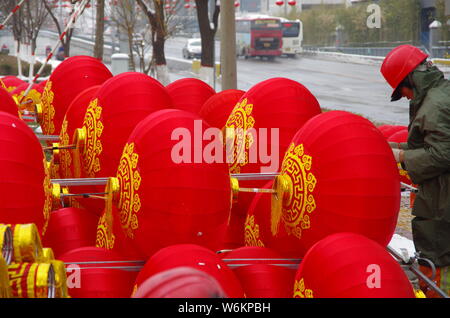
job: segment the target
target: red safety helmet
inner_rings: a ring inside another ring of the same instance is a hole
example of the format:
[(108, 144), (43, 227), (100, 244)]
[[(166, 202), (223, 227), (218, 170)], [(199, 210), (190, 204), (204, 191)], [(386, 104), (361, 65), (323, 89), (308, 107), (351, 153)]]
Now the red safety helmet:
[(410, 73), (429, 56), (416, 47), (409, 45), (401, 45), (391, 51), (386, 57), (381, 67), (381, 72), (386, 80), (394, 90), (391, 97), (393, 101), (400, 99), (401, 95), (399, 91), (397, 91), (398, 86), (407, 76)]

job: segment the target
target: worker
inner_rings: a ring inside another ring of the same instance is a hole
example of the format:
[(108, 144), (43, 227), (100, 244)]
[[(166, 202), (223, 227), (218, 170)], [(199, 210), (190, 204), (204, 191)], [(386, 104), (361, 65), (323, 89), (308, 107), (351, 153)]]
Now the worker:
[[(443, 73), (427, 59), (428, 55), (416, 47), (409, 45), (401, 45), (390, 52), (386, 57), (381, 67), (381, 73), (394, 90), (391, 97), (391, 101), (396, 101), (404, 97), (410, 100), (409, 113), (408, 139), (406, 143), (390, 143), (395, 159), (408, 173), (413, 183), (419, 187), (412, 210), (412, 231), (415, 248), (421, 257), (431, 260), (437, 268), (435, 280), (436, 284), (446, 293), (450, 295), (450, 81), (445, 79)], [(432, 270), (428, 263), (419, 261), (421, 271), (430, 277)], [(438, 296), (423, 284), (422, 286), (427, 297)]]

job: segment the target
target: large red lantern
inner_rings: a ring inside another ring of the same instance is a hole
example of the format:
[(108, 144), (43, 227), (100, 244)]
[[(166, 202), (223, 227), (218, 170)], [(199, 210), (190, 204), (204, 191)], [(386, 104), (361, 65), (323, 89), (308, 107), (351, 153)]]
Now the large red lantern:
[(185, 267), (181, 266), (166, 270), (155, 274), (144, 281), (133, 295), (133, 298), (227, 298), (227, 296), (220, 285), (215, 278), (203, 271), (190, 267)]
[(64, 117), (60, 134), (60, 141), (59, 146), (63, 147), (58, 151), (54, 152), (55, 163), (59, 164), (59, 173), (62, 178), (72, 178), (75, 176), (73, 163), (72, 150), (63, 148), (72, 144), (74, 134), (76, 129), (82, 128), (85, 114), (90, 102), (94, 97), (101, 85), (96, 85), (91, 87), (90, 87), (83, 91), (75, 97), (69, 106)]
[(127, 298), (131, 296), (133, 288), (133, 284), (136, 278), (137, 273), (132, 271), (127, 270), (123, 267), (136, 266), (133, 262), (128, 263), (126, 259), (121, 255), (112, 251), (96, 247), (83, 247), (69, 251), (58, 258), (65, 263), (68, 279), (69, 295), (73, 298)]
[(353, 232), (362, 234), (385, 246), (390, 242), (396, 226), (400, 202), (400, 186), (397, 166), (389, 146), (379, 130), (368, 120), (360, 116), (341, 111), (331, 111), (315, 117), (302, 127), (295, 136), (285, 155), (280, 175), (276, 178), (274, 186), (277, 192), (272, 198), (271, 228), (272, 234), (276, 240), (282, 228), (292, 240), (290, 247), (294, 256), (301, 257), (315, 243), (328, 235), (338, 232)]
[(245, 92), (241, 90), (228, 89), (220, 92), (213, 95), (205, 102), (201, 108), (199, 113), (200, 117), (206, 121), (210, 125), (217, 128), (222, 129), (225, 125), (228, 118), (234, 107), (239, 100)]
[[(156, 80), (145, 74), (133, 72), (127, 72), (118, 75), (105, 82), (97, 92), (87, 108), (84, 119), (83, 127), (77, 130), (74, 140), (77, 148), (73, 153), (75, 177), (109, 177), (115, 175), (123, 149), (128, 137), (138, 123), (148, 115), (157, 110), (171, 107), (171, 100), (164, 86)], [(85, 207), (100, 215), (104, 207), (98, 200), (84, 200), (80, 203)], [(87, 192), (103, 192), (104, 188), (94, 186), (89, 189), (83, 188)]]
[(137, 277), (135, 285), (139, 288), (142, 283), (148, 278), (158, 273), (181, 266), (187, 266), (205, 272), (215, 278), (222, 287), (228, 297), (233, 298), (242, 298), (244, 295), (241, 285), (235, 275), (229, 267), (221, 260), (219, 256), (212, 251), (204, 247), (191, 244), (180, 244), (167, 247), (160, 250), (149, 259)]
[(52, 248), (53, 251), (56, 258), (65, 253), (76, 248), (95, 245), (98, 216), (84, 209), (69, 207), (71, 208), (64, 208), (51, 212), (46, 235), (43, 237), (43, 245)]
[[(274, 78), (264, 81), (254, 86), (243, 95), (233, 110), (225, 125), (226, 131), (227, 149), (231, 143), (233, 151), (230, 155), (230, 173), (254, 173), (279, 171), (282, 158), (296, 132), (302, 127), (305, 122), (314, 116), (320, 114), (321, 110), (317, 100), (306, 87), (295, 81), (284, 78)], [(235, 248), (243, 245), (243, 226), (249, 206), (255, 194), (240, 192), (237, 204), (233, 205), (229, 228), (226, 241), (225, 248)], [(242, 187), (252, 188), (262, 186), (265, 182), (257, 181), (246, 181), (241, 183)]]
[(0, 111), (8, 113), (13, 115), (17, 117), (19, 116), (18, 107), (14, 100), (10, 95), (5, 89), (0, 88)]
[(278, 6), (282, 6), (284, 3), (284, 1), (280, 0), (278, 0), (274, 3)]
[[(106, 177), (113, 176), (116, 172), (123, 148), (129, 135), (138, 123), (148, 115), (157, 110), (171, 107), (171, 100), (164, 87), (156, 80), (145, 74), (133, 72), (126, 72), (113, 77), (102, 85), (90, 103), (85, 114), (82, 131), (78, 139), (77, 150), (81, 152), (84, 171), (80, 171), (81, 176), (94, 177)], [(75, 177), (79, 176), (77, 172)]]
[(0, 79), (0, 87), (2, 87), (8, 91), (9, 92), (13, 91), (14, 89), (23, 84), (25, 83), (27, 83), (15, 76), (9, 75), (10, 76), (6, 76)]
[(364, 236), (353, 233), (338, 233), (329, 236), (316, 243), (308, 252), (303, 259), (296, 275), (293, 296), (300, 298), (415, 298), (412, 285), (401, 267), (393, 257), (380, 245)]
[(173, 101), (173, 106), (174, 108), (191, 112), (198, 114), (203, 105), (208, 99), (216, 93), (213, 88), (206, 83), (198, 79), (194, 78), (186, 78), (182, 79), (179, 79), (168, 85), (166, 87)]
[(1, 180), (0, 181), (0, 192), (2, 198), (0, 202), (0, 219), (2, 223), (13, 224), (35, 223), (43, 236), (53, 204), (52, 195), (52, 187), (46, 166), (41, 144), (31, 129), (21, 120), (16, 116), (11, 115), (4, 112), (0, 112), (0, 147), (1, 151), (0, 158), (1, 162), (0, 169)]
[[(208, 149), (208, 141), (199, 139), (209, 127), (197, 114), (179, 110), (161, 110), (150, 115), (138, 124), (126, 143), (117, 171), (117, 177), (120, 189), (117, 199), (118, 214), (113, 216), (114, 222), (119, 222), (129, 242), (139, 250), (143, 256), (148, 257), (161, 248), (169, 245), (183, 243), (192, 243), (206, 246), (214, 250), (220, 246), (229, 216), (231, 201), (230, 178), (226, 162), (206, 162), (207, 156), (203, 154), (203, 149)], [(222, 150), (221, 140), (216, 140), (219, 146), (218, 152)]]
[(55, 68), (47, 82), (43, 93), (41, 97), (42, 102), (41, 107), (37, 109), (38, 113), (38, 120), (41, 125), (44, 134), (53, 135), (59, 135), (64, 116), (69, 105), (76, 96), (85, 89), (95, 85), (100, 85), (113, 76), (105, 65), (95, 58), (87, 56), (74, 56), (65, 60)]
[(243, 288), (247, 298), (290, 298), (292, 295), (292, 287), (294, 283), (294, 279), (297, 268), (294, 260), (288, 261), (275, 251), (264, 247), (243, 247), (221, 254), (222, 258), (237, 276)]

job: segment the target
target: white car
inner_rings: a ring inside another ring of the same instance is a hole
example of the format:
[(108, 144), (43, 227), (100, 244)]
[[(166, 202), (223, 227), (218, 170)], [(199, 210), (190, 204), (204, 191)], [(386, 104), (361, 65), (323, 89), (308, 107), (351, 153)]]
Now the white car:
[(201, 56), (201, 39), (197, 38), (193, 38), (195, 39), (189, 39), (185, 45), (182, 50), (183, 58), (187, 59), (196, 58), (200, 58)]

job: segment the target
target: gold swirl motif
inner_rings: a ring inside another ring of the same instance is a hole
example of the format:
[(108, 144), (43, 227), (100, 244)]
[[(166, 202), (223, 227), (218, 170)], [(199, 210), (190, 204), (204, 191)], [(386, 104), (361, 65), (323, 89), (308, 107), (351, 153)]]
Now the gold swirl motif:
[(312, 290), (305, 287), (304, 279), (302, 278), (299, 280), (295, 280), (294, 287), (294, 293), (293, 297), (296, 298), (314, 298)]
[(99, 247), (107, 249), (111, 249), (114, 247), (115, 241), (115, 236), (113, 233), (112, 229), (107, 228), (109, 227), (106, 218), (106, 213), (102, 213), (104, 214), (100, 217), (97, 229), (96, 240), (96, 247)]
[(55, 127), (53, 121), (55, 115), (55, 111), (53, 103), (54, 98), (54, 94), (52, 90), (52, 81), (48, 80), (42, 94), (41, 100), (42, 110), (43, 116), (41, 124), (44, 134), (53, 134), (55, 131)]
[(254, 117), (252, 116), (253, 104), (248, 104), (247, 98), (245, 98), (239, 103), (237, 103), (229, 117), (225, 126), (226, 144), (233, 143), (233, 156), (230, 165), (230, 173), (240, 173), (240, 168), (246, 165), (249, 161), (249, 150), (254, 141), (253, 135), (248, 131), (254, 127), (255, 121)]
[(120, 222), (127, 236), (128, 237), (134, 239), (134, 232), (139, 226), (137, 214), (142, 206), (138, 192), (141, 182), (141, 177), (137, 168), (138, 161), (139, 157), (137, 153), (134, 153), (134, 143), (129, 144), (127, 143), (124, 148), (122, 156), (118, 167), (117, 178), (118, 178), (121, 191), (118, 206), (119, 210)]
[(47, 162), (44, 157), (43, 164), (45, 173), (45, 177), (43, 183), (45, 198), (43, 209), (44, 223), (41, 235), (44, 236), (48, 225), (48, 222), (50, 217), (50, 213), (52, 209), (53, 205), (53, 194), (52, 196), (53, 189), (51, 181), (51, 175), (50, 177), (51, 172), (49, 166)]
[[(72, 160), (71, 151), (67, 149), (60, 149), (60, 163), (61, 167), (60, 171), (62, 175), (63, 178), (71, 178), (73, 177), (70, 169), (72, 164)], [(60, 141), (61, 141), (60, 145), (64, 147), (64, 146), (68, 146), (70, 141), (69, 136), (67, 130), (68, 122), (65, 116), (64, 118), (60, 134)]]
[(308, 171), (312, 168), (312, 157), (305, 154), (303, 144), (296, 145), (291, 143), (285, 156), (280, 174), (289, 177), (292, 183), (292, 199), (289, 204), (283, 205), (282, 216), (286, 229), (287, 233), (295, 236), (300, 239), (303, 231), (309, 229), (311, 225), (309, 214), (313, 212), (316, 208), (316, 204), (313, 194), (317, 181), (314, 175)]
[(253, 246), (264, 247), (264, 243), (261, 241), (260, 236), (259, 229), (259, 225), (255, 223), (254, 215), (247, 215), (247, 217), (245, 223), (245, 231), (244, 235), (245, 239), (245, 246)]
[(84, 120), (83, 128), (87, 129), (86, 130), (86, 146), (83, 151), (83, 156), (86, 172), (89, 177), (95, 177), (95, 174), (101, 170), (100, 161), (98, 157), (101, 153), (103, 149), (102, 146), (101, 139), (100, 139), (104, 128), (103, 124), (100, 119), (102, 112), (102, 107), (98, 105), (98, 99), (96, 98), (90, 102)]

